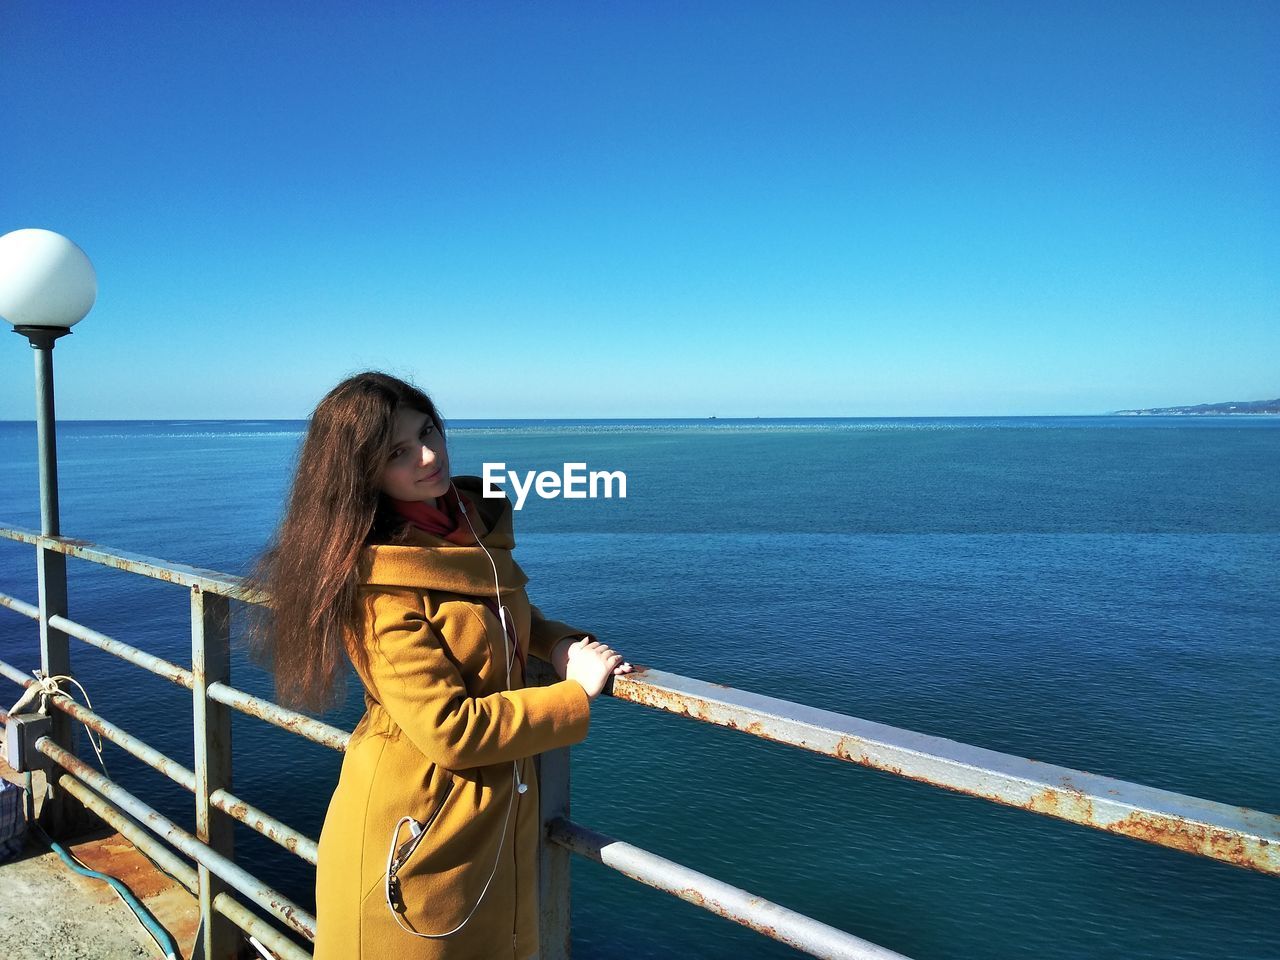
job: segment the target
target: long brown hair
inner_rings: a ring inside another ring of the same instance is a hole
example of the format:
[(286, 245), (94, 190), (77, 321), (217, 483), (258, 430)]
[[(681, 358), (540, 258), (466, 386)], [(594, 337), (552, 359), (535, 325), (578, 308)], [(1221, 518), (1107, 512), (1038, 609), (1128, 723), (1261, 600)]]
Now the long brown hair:
[(411, 384), (381, 372), (366, 371), (345, 379), (325, 395), (311, 415), (283, 520), (248, 578), (248, 586), (271, 596), (271, 607), (257, 606), (248, 620), (247, 638), (252, 659), (274, 671), (277, 697), (286, 705), (311, 710), (324, 710), (339, 702), (344, 692), (347, 655), (361, 668), (368, 666), (368, 650), (359, 633), (364, 621), (358, 605), (357, 567), (362, 548), (371, 543), (396, 542), (407, 529), (378, 486), (390, 451), (395, 411), (406, 406), (429, 416), (443, 435), (444, 425), (430, 397)]

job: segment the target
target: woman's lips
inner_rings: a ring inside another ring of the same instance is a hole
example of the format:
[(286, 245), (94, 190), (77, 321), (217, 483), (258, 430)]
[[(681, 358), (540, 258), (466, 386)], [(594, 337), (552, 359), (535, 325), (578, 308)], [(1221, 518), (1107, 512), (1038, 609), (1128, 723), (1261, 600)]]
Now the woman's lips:
[(435, 472), (422, 479), (418, 482), (423, 483), (430, 482), (439, 478), (443, 470), (438, 468)]

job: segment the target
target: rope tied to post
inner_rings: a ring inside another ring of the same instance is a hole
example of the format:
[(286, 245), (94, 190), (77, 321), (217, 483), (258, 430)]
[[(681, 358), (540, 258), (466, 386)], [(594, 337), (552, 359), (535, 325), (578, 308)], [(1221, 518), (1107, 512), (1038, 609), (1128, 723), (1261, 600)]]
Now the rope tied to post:
[[(28, 685), (19, 699), (9, 710), (10, 714), (20, 713), (38, 697), (40, 701), (36, 711), (46, 716), (50, 716), (50, 700), (57, 696), (63, 696), (75, 703), (75, 698), (71, 692), (62, 689), (59, 684), (64, 681), (73, 684), (78, 688), (87, 708), (92, 710), (92, 704), (85, 688), (73, 677), (62, 675), (46, 675), (40, 668), (32, 671), (35, 682)], [(104, 773), (108, 773), (102, 754), (101, 738), (84, 722), (86, 732)]]

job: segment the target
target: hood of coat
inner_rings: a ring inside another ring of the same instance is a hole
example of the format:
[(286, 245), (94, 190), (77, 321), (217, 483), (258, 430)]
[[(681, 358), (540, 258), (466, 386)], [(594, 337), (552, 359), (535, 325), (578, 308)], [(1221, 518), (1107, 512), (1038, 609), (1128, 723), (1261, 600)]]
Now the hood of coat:
[(496, 565), (499, 586), (505, 591), (524, 587), (528, 579), (511, 554), (515, 544), (511, 502), (505, 495), (500, 498), (483, 498), (481, 478), (472, 476), (454, 477), (453, 482), (460, 496), (469, 506), (468, 512), (483, 545), (460, 545), (413, 527), (409, 539), (402, 544), (366, 546), (361, 551), (357, 576), (361, 586), (431, 589), (477, 596), (492, 595), (494, 588), (494, 569)]

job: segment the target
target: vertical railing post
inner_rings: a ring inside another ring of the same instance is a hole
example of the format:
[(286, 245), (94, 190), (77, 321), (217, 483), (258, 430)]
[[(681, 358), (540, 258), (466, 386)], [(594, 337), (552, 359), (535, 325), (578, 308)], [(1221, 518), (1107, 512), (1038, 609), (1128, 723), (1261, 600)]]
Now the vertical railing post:
[[(232, 789), (231, 710), (224, 705), (208, 699), (206, 691), (210, 683), (230, 681), (230, 601), (225, 597), (207, 593), (195, 585), (191, 595), (192, 623), (192, 648), (196, 823), (198, 838), (214, 850), (230, 859), (234, 858), (233, 819), (210, 805), (209, 796), (218, 789)], [(213, 909), (213, 898), (228, 888), (202, 864), (198, 867), (201, 932), (195, 953), (205, 960), (233, 960), (237, 952), (240, 938), (235, 925)]]
[[(571, 852), (547, 839), (547, 823), (556, 818), (568, 819), (570, 814), (570, 747), (545, 752), (534, 757), (538, 777), (541, 827), (539, 839), (540, 960), (569, 960), (571, 952)], [(544, 684), (559, 680), (551, 666), (531, 657), (531, 675), (533, 683)]]

